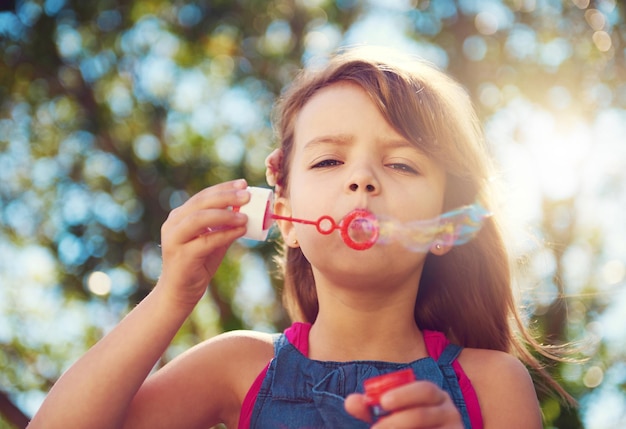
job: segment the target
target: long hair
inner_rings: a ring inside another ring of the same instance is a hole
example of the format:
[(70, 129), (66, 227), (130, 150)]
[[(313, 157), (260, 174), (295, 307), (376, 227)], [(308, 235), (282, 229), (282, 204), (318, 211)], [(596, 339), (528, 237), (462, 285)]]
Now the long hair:
[[(302, 71), (278, 101), (275, 112), (274, 123), (283, 153), (283, 162), (279, 177), (283, 192), (288, 192), (290, 166), (294, 141), (294, 123), (299, 112), (318, 90), (338, 82), (351, 82), (360, 86), (369, 96), (386, 120), (405, 138), (446, 170), (447, 178), (444, 199), (444, 211), (479, 201), (488, 210), (496, 212), (492, 182), (493, 169), (477, 116), (467, 93), (457, 82), (431, 65), (416, 58), (385, 53), (371, 48), (360, 48), (347, 51), (336, 56), (320, 69)], [(547, 373), (528, 350), (527, 345), (545, 355), (553, 356), (536, 342), (523, 325), (512, 293), (510, 261), (496, 215), (488, 218), (478, 235), (469, 243), (454, 247), (443, 256), (427, 255), (415, 305), (415, 321), (420, 328), (441, 331), (460, 346), (498, 350), (517, 355), (539, 379), (539, 386), (554, 390), (568, 402), (574, 401)], [(279, 261), (284, 279), (283, 302), (291, 318), (296, 321), (313, 322), (317, 317), (318, 303), (314, 280), (310, 264), (299, 248), (284, 247)]]

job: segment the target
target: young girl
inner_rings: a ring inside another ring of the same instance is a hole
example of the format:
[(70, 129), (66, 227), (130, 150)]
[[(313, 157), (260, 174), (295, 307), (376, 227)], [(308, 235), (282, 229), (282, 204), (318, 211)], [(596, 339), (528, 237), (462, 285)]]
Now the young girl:
[[(283, 240), (284, 302), (295, 324), (280, 336), (251, 332), (228, 332), (199, 344), (148, 377), (153, 367), (205, 291), (230, 244), (246, 232), (246, 215), (230, 208), (244, 205), (251, 199), (244, 179), (221, 184), (202, 190), (170, 214), (162, 229), (163, 271), (153, 291), (107, 336), (94, 346), (58, 380), (32, 422), (30, 428), (207, 428), (222, 422), (229, 428), (363, 428), (541, 428), (541, 417), (533, 383), (524, 364), (532, 369), (541, 383), (568, 397), (543, 371), (518, 338), (533, 344), (520, 322), (512, 296), (507, 255), (494, 215), (471, 242), (457, 246), (446, 240), (435, 240), (428, 251), (410, 251), (399, 242), (377, 243), (367, 250), (353, 250), (336, 234), (320, 234), (314, 226), (293, 222), (289, 218), (316, 219), (327, 215), (338, 221), (353, 209), (364, 209), (402, 224), (435, 217), (447, 211), (479, 201), (493, 211), (489, 187), (491, 173), (477, 120), (467, 95), (455, 82), (429, 65), (409, 57), (392, 57), (364, 47), (335, 56), (323, 69), (301, 74), (278, 103), (277, 130), (281, 147), (268, 158), (268, 182), (276, 187), (275, 213), (287, 219), (278, 221)], [(379, 404), (387, 414), (374, 420), (362, 388), (365, 379), (409, 367), (418, 379), (384, 393)]]

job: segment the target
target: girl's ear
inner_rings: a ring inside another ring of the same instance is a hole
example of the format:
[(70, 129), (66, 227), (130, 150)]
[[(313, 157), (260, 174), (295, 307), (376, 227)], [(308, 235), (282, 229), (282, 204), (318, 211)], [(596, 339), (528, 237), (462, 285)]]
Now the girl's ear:
[[(299, 247), (298, 244), (296, 233), (293, 222), (279, 219), (276, 222), (283, 238), (284, 242), (290, 247), (294, 248)], [(292, 215), (291, 207), (288, 199), (284, 197), (277, 197), (274, 203), (274, 213), (280, 216), (287, 217), (291, 217)]]

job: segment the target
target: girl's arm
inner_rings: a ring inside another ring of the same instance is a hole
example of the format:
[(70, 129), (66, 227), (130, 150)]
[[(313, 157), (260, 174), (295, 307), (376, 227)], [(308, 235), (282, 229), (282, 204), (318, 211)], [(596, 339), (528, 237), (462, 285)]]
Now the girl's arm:
[[(232, 211), (228, 207), (244, 205), (249, 199), (244, 180), (225, 183), (208, 188), (195, 195), (182, 206), (172, 211), (162, 229), (163, 268), (161, 277), (153, 291), (108, 334), (72, 366), (56, 383), (28, 428), (118, 428), (123, 427), (132, 402), (148, 375), (202, 295), (232, 242), (245, 233), (246, 216)], [(142, 419), (134, 413), (137, 422)]]

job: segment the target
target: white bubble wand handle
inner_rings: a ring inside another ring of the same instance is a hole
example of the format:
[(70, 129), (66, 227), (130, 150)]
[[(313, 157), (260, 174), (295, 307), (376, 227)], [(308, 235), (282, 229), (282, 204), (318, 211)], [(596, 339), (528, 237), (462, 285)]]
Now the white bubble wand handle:
[(247, 230), (243, 238), (260, 241), (266, 240), (274, 219), (272, 215), (273, 211), (274, 195), (272, 190), (267, 188), (253, 187), (248, 187), (251, 197), (248, 203), (240, 207), (235, 209), (242, 213), (244, 213), (249, 217), (246, 225)]

